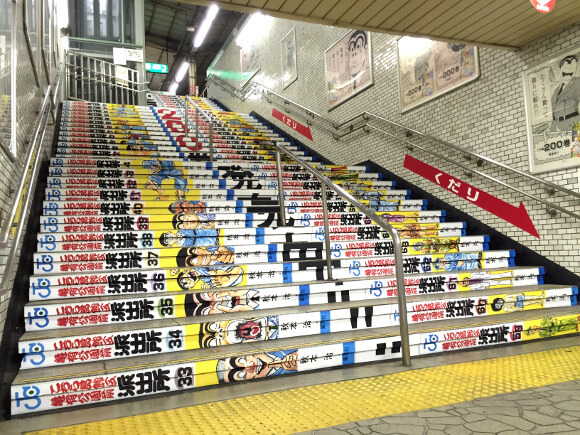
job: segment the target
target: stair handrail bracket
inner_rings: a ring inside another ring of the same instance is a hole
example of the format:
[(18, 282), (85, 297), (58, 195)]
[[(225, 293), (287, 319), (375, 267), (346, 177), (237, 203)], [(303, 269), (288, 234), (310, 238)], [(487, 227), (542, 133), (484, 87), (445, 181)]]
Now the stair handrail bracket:
[(331, 189), (354, 206), (389, 234), (393, 243), (395, 262), (395, 271), (401, 342), (402, 360), (403, 366), (410, 366), (411, 362), (406, 299), (402, 250), (400, 237), (395, 229), (372, 210), (360, 202), (352, 195), (310, 165), (302, 161), (280, 143), (276, 143), (276, 169), (277, 173), (281, 224), (286, 225), (284, 197), (282, 182), (283, 178), (282, 173), (281, 152), (292, 159), (309, 173), (316, 177), (321, 182), (322, 192), (322, 201), (324, 213), (324, 229), (328, 279), (332, 281), (332, 267), (330, 251), (330, 240), (326, 190)]
[[(475, 160), (479, 168), (485, 163), (542, 185), (551, 198), (558, 192), (576, 199), (580, 199), (580, 193), (543, 179), (490, 158), (429, 134), (424, 133), (368, 111), (364, 111), (342, 122), (334, 121), (298, 103), (279, 94), (263, 85), (252, 81), (253, 86), (261, 89), (268, 102), (273, 103), (272, 96), (280, 99), (288, 112), (287, 106), (290, 105), (306, 113), (307, 119), (315, 118), (320, 120), (319, 126), (337, 140), (361, 130), (367, 133), (373, 131), (393, 138), (405, 144), (408, 150), (418, 149), (449, 162), (466, 169), (459, 159), (446, 157), (442, 154), (385, 131), (375, 125), (370, 124), (371, 120), (390, 125), (405, 131), (407, 139), (415, 135), (435, 142), (451, 150), (458, 152), (470, 160)], [(547, 210), (557, 210), (580, 221), (580, 214), (569, 210), (553, 202), (545, 200), (537, 195), (528, 193), (512, 185), (479, 171), (467, 168), (471, 172), (538, 202), (545, 205)], [(225, 91), (242, 101), (247, 101), (239, 93), (231, 92), (226, 86), (234, 87), (222, 79), (211, 74), (207, 79), (219, 86)], [(332, 130), (327, 129), (325, 125), (330, 125)]]

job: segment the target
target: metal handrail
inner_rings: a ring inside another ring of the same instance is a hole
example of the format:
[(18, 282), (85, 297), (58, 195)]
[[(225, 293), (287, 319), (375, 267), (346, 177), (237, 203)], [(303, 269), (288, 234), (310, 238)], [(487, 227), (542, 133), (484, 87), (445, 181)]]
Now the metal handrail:
[(282, 166), (280, 153), (284, 153), (294, 160), (308, 172), (321, 181), (324, 222), (325, 245), (327, 264), (327, 273), (328, 279), (332, 280), (332, 260), (330, 252), (330, 237), (327, 207), (327, 198), (326, 191), (328, 187), (356, 207), (390, 235), (394, 246), (395, 268), (395, 275), (397, 286), (397, 293), (401, 339), (402, 361), (405, 366), (411, 366), (406, 297), (404, 282), (404, 276), (403, 261), (400, 237), (395, 229), (372, 210), (360, 202), (348, 192), (307, 163), (300, 160), (281, 144), (276, 143), (276, 163), (280, 210), (280, 225), (286, 225), (284, 198), (282, 180)]
[[(70, 49), (65, 52), (64, 66), (66, 73), (66, 87), (67, 99), (74, 100), (91, 100), (100, 93), (102, 98), (106, 102), (135, 104), (141, 95), (147, 91), (147, 81), (140, 81), (139, 71), (128, 68), (128, 80), (119, 79), (114, 72), (117, 65), (103, 59), (86, 55), (81, 51)], [(80, 82), (80, 90), (76, 84)]]
[(526, 192), (516, 187), (511, 186), (504, 182), (482, 172), (470, 168), (450, 158), (446, 157), (441, 154), (401, 138), (397, 136), (373, 126), (365, 125), (365, 128), (371, 129), (399, 140), (409, 145), (409, 146), (434, 155), (441, 159), (453, 164), (465, 170), (476, 174), (484, 178), (499, 184), (516, 192), (522, 195), (540, 202), (549, 207), (569, 215), (578, 219), (580, 219), (580, 214), (569, 211), (558, 205), (537, 197), (534, 195)]
[[(207, 77), (206, 81), (213, 81), (220, 80), (221, 84), (218, 83), (224, 90), (244, 102), (247, 98), (247, 96), (255, 91), (256, 83), (252, 82), (248, 82), (241, 90), (235, 87), (228, 83), (224, 80), (219, 77), (214, 75), (211, 75)], [(241, 91), (247, 87), (248, 87), (249, 91), (245, 93)], [(206, 87), (202, 93), (207, 91), (207, 84)], [(229, 86), (229, 89), (224, 88)]]
[(502, 168), (503, 169), (517, 174), (542, 184), (552, 189), (560, 191), (564, 193), (580, 199), (580, 194), (571, 190), (522, 171), (511, 167), (495, 160), (474, 152), (470, 151), (459, 146), (433, 136), (407, 127), (370, 112), (364, 111), (359, 117), (369, 116), (403, 129), (411, 133), (424, 137), (428, 139), (442, 144), (455, 150), (480, 160)]
[(205, 118), (209, 125), (209, 152), (210, 162), (214, 161), (213, 133), (213, 123), (211, 117), (199, 106), (188, 96), (186, 96), (185, 101), (185, 114), (186, 118), (185, 123), (185, 130), (188, 131), (189, 130), (188, 109), (189, 109), (187, 105), (188, 102), (193, 105), (196, 111), (195, 132), (195, 140), (197, 146), (199, 134), (198, 130), (199, 120), (199, 114), (201, 113), (202, 117)]
[[(27, 210), (32, 199), (34, 190), (31, 184), (37, 177), (41, 161), (41, 156), (45, 147), (43, 146), (46, 130), (46, 126), (52, 107), (52, 102), (50, 98), (52, 86), (49, 85), (45, 95), (40, 113), (37, 119), (33, 135), (26, 158), (18, 187), (12, 199), (7, 219), (0, 233), (0, 248), (6, 248), (8, 245), (8, 239), (11, 231), (14, 225), (14, 221), (25, 187), (26, 191), (22, 204), (20, 218), (16, 227), (16, 231), (7, 259), (0, 285), (0, 296), (8, 291), (7, 286), (10, 279), (11, 272), (16, 262), (16, 252), (19, 246), (24, 228), (24, 219), (22, 219), (23, 213)], [(61, 78), (59, 75), (59, 82)], [(32, 161), (32, 167), (30, 167)]]
[[(255, 84), (268, 93), (276, 96), (285, 102), (305, 111), (311, 118), (318, 118), (326, 123), (331, 123), (336, 131), (332, 136), (337, 140), (361, 129), (367, 131), (374, 130), (392, 137), (419, 149), (427, 151), (427, 149), (421, 147), (402, 138), (388, 133), (367, 123), (360, 124), (355, 127), (353, 122), (360, 118), (365, 122), (372, 118), (387, 123), (402, 129), (411, 134), (417, 135), (441, 144), (461, 153), (465, 156), (474, 157), (479, 164), (485, 162), (543, 185), (545, 190), (551, 195), (557, 191), (575, 198), (580, 198), (580, 193), (571, 190), (509, 166), (490, 158), (466, 149), (431, 135), (423, 133), (368, 111), (362, 112), (339, 124), (321, 115), (292, 100), (280, 95), (260, 84)], [(580, 219), (579, 215), (549, 201), (544, 200), (534, 195), (526, 193), (519, 189), (484, 173), (467, 168), (458, 162), (433, 151), (428, 151), (432, 154), (494, 182), (546, 205), (551, 209), (556, 210), (573, 217)], [(228, 84), (214, 75), (207, 78), (220, 86), (220, 82)], [(241, 99), (238, 95), (228, 91), (232, 95)], [(341, 128), (347, 131), (340, 132)]]
[(42, 120), (46, 107), (51, 105), (50, 97), (51, 93), (50, 91), (52, 87), (49, 86), (44, 97), (41, 110), (36, 122), (33, 135), (23, 168), (22, 173), (20, 177), (18, 186), (12, 199), (6, 221), (3, 227), (0, 231), (0, 248), (6, 248), (8, 244), (8, 238), (14, 222), (22, 193), (27, 183), (26, 173), (31, 163), (34, 156), (35, 145), (43, 125)]

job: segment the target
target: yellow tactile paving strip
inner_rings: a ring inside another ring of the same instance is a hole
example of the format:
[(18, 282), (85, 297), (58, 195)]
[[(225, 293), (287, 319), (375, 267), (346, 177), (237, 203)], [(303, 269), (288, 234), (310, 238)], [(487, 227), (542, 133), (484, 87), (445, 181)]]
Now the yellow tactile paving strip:
[(210, 434), (238, 434), (242, 433), (285, 434), (317, 429), (351, 422), (448, 405), (520, 390), (580, 379), (580, 346), (540, 352), (408, 371), (389, 375), (298, 388), (166, 411), (34, 432), (38, 434), (179, 434), (183, 433)]

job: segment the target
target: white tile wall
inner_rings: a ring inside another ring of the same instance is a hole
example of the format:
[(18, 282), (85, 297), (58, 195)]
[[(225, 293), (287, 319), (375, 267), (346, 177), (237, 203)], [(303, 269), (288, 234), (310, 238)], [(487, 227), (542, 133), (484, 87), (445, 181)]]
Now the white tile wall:
[[(260, 42), (261, 69), (254, 80), (315, 111), (339, 122), (366, 110), (464, 147), (523, 171), (528, 171), (528, 157), (522, 75), (523, 69), (541, 61), (555, 53), (580, 44), (580, 23), (535, 42), (516, 53), (487, 48), (480, 48), (480, 77), (477, 81), (457, 89), (404, 114), (399, 112), (396, 58), (396, 36), (372, 33), (374, 85), (332, 111), (327, 111), (324, 72), (324, 51), (346, 34), (344, 29), (276, 19)], [(541, 237), (540, 241), (528, 234), (404, 169), (402, 163), (406, 150), (399, 141), (374, 133), (362, 133), (337, 141), (322, 129), (314, 126), (312, 148), (338, 164), (353, 164), (370, 159), (510, 237), (574, 272), (580, 275), (580, 221), (564, 216), (550, 217), (542, 204), (477, 176), (466, 178), (462, 170), (446, 162), (417, 151), (413, 155), (514, 205), (523, 201)], [(246, 112), (255, 111), (283, 129), (284, 125), (271, 117), (271, 105), (261, 96), (256, 95), (244, 103), (214, 85), (210, 85), (209, 96), (216, 98), (235, 111)], [(292, 27), (296, 28), (298, 80), (284, 90), (281, 81), (280, 42)], [(489, 174), (545, 199), (549, 198), (540, 186), (498, 169), (484, 168)], [(578, 169), (574, 168), (543, 174), (542, 178), (578, 191)], [(215, 71), (240, 72), (239, 48), (232, 42), (216, 65)], [(571, 210), (580, 213), (580, 201), (557, 197), (556, 202), (567, 200)], [(305, 120), (296, 112), (295, 118)]]

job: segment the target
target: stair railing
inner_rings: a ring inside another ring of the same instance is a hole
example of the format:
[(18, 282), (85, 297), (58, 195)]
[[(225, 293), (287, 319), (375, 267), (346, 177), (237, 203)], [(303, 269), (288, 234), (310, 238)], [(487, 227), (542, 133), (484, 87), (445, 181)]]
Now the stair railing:
[(188, 108), (188, 103), (192, 105), (195, 109), (196, 114), (195, 119), (195, 141), (197, 147), (199, 135), (198, 127), (199, 125), (199, 118), (200, 114), (207, 122), (209, 126), (209, 154), (210, 162), (214, 162), (213, 124), (211, 117), (198, 105), (187, 95), (184, 102), (184, 112), (185, 110), (184, 122), (186, 133), (189, 129)]
[[(254, 81), (250, 81), (240, 89), (235, 87), (219, 77), (214, 75), (207, 76), (206, 82), (212, 81), (219, 85), (223, 90), (227, 92), (234, 97), (239, 99), (242, 101), (246, 101), (249, 96), (256, 92), (258, 86)], [(207, 95), (207, 84), (201, 94), (202, 95)]]
[[(148, 83), (139, 81), (139, 71), (127, 68), (69, 49), (65, 54), (65, 74), (67, 82), (66, 89), (66, 98), (70, 100), (78, 100), (119, 104), (139, 104), (139, 94), (146, 92), (145, 86)], [(119, 73), (121, 67), (126, 76), (121, 77)]]
[[(58, 88), (58, 85), (51, 85), (47, 88), (39, 114), (37, 118), (23, 167), (19, 179), (19, 183), (13, 195), (9, 210), (0, 233), (0, 249), (8, 247), (11, 231), (15, 231), (0, 285), (0, 296), (7, 292), (12, 270), (16, 264), (17, 254), (24, 228), (24, 214), (28, 209), (34, 193), (33, 182), (37, 177), (42, 159), (42, 155), (46, 148), (44, 141), (48, 121), (50, 116), (55, 117), (52, 111), (53, 105), (51, 98), (54, 90)], [(16, 216), (20, 209), (19, 219), (16, 224)], [(59, 76), (59, 82), (63, 76)]]
[(281, 157), (282, 153), (294, 160), (297, 164), (320, 181), (324, 221), (324, 232), (325, 240), (327, 279), (333, 280), (332, 272), (333, 268), (331, 254), (327, 199), (327, 189), (331, 189), (363, 213), (389, 234), (393, 243), (395, 262), (395, 274), (397, 286), (398, 311), (400, 327), (402, 360), (404, 366), (410, 366), (411, 362), (406, 299), (401, 241), (397, 231), (388, 223), (349, 193), (330, 179), (305, 162), (300, 160), (281, 144), (276, 143), (276, 163), (278, 190), (280, 224), (285, 227), (286, 223)]
[[(580, 220), (580, 214), (571, 211), (554, 202), (546, 200), (509, 184), (483, 172), (470, 168), (459, 160), (450, 158), (434, 150), (430, 147), (424, 147), (409, 140), (414, 135), (434, 142), (462, 155), (464, 159), (474, 160), (479, 168), (485, 163), (542, 185), (546, 193), (550, 196), (554, 196), (557, 192), (580, 200), (580, 194), (574, 191), (514, 168), (478, 153), (472, 152), (465, 148), (414, 129), (367, 111), (362, 112), (343, 122), (338, 123), (315, 112), (302, 105), (279, 94), (258, 83), (254, 82), (249, 87), (253, 93), (261, 92), (269, 102), (273, 101), (272, 97), (278, 99), (285, 108), (291, 106), (305, 113), (308, 124), (316, 118), (320, 123), (320, 127), (328, 131), (328, 124), (333, 128), (332, 137), (337, 140), (361, 130), (368, 133), (373, 131), (395, 139), (405, 145), (409, 151), (417, 149), (437, 157), (463, 169), (468, 176), (475, 174), (545, 205), (547, 213), (553, 216), (559, 212)], [(243, 102), (248, 98), (241, 98), (239, 93), (233, 92), (224, 85), (232, 86), (214, 75), (207, 77), (207, 82), (212, 82)], [(371, 120), (404, 130), (405, 138), (401, 137), (369, 123)]]

